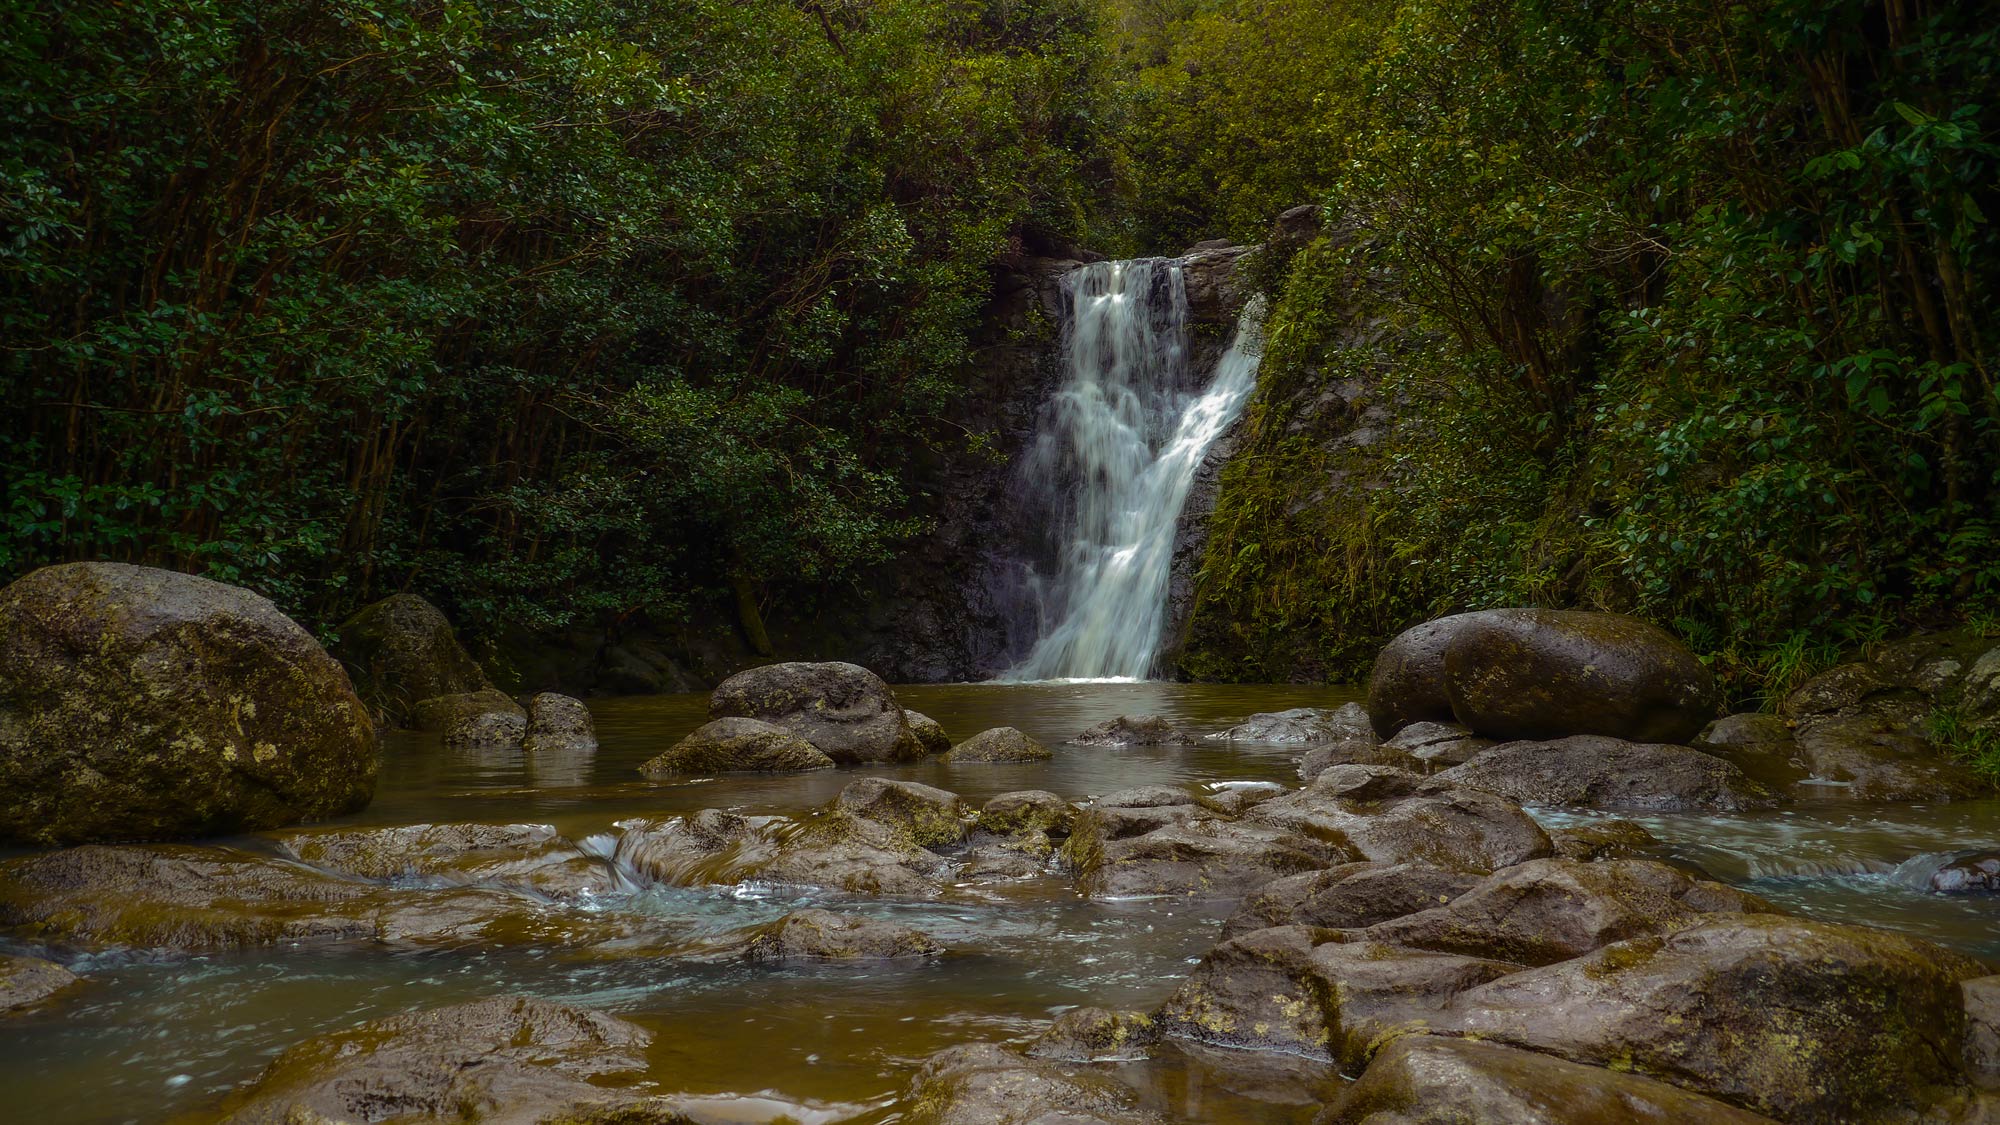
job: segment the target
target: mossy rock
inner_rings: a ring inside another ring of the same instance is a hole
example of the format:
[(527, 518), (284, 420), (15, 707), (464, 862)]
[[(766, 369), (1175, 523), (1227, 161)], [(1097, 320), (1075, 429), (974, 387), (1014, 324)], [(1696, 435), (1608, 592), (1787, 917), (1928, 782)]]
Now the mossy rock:
[(853, 782), (842, 791), (835, 803), (836, 809), (853, 817), (874, 822), (895, 830), (917, 846), (926, 848), (956, 844), (964, 840), (967, 834), (965, 822), (968, 811), (957, 794), (919, 783), (872, 777)]
[(684, 774), (732, 772), (793, 772), (831, 768), (836, 764), (818, 748), (784, 728), (755, 719), (728, 717), (714, 720), (697, 729), (667, 751), (639, 766), (639, 772), (648, 777), (665, 777)]
[(742, 717), (759, 719), (789, 729), (841, 764), (859, 764), (909, 761), (923, 757), (926, 752), (886, 683), (863, 667), (839, 662), (790, 662), (749, 669), (728, 678), (711, 693), (710, 718)]
[(755, 929), (744, 944), (742, 955), (747, 960), (766, 963), (875, 961), (932, 957), (944, 952), (943, 946), (923, 931), (889, 922), (815, 909), (796, 910), (775, 922)]
[(488, 688), (475, 691), (434, 697), (420, 701), (413, 707), (412, 722), (417, 729), (442, 733), (448, 732), (476, 716), (486, 714), (503, 714), (518, 720), (524, 737), (526, 732), (527, 710), (513, 699), (497, 689)]
[(78, 982), (79, 978), (59, 965), (38, 958), (0, 954), (0, 1018), (38, 1006)]
[(1056, 835), (1067, 834), (1076, 817), (1076, 808), (1055, 793), (1037, 790), (1004, 793), (991, 799), (981, 808), (976, 825), (980, 830), (1001, 835), (1038, 831)]
[(339, 664), (305, 631), (265, 599), (240, 588), (170, 571), (111, 563), (75, 563), (41, 569), (0, 590), (0, 840), (49, 846), (97, 840), (181, 838), (274, 827), (347, 813), (368, 803), (378, 770), (375, 728)]
[(363, 700), (392, 724), (409, 725), (418, 702), (440, 696), (474, 692), (492, 687), (482, 669), (461, 645), (449, 620), (433, 605), (416, 594), (399, 593), (362, 608), (339, 627), (337, 650)]
[(995, 764), (1046, 761), (1054, 756), (1047, 747), (1018, 729), (1010, 727), (999, 727), (983, 731), (958, 744), (942, 757), (943, 761), (955, 764)]
[(905, 719), (912, 733), (927, 754), (941, 754), (951, 750), (952, 743), (942, 724), (927, 715), (915, 711), (904, 710)]

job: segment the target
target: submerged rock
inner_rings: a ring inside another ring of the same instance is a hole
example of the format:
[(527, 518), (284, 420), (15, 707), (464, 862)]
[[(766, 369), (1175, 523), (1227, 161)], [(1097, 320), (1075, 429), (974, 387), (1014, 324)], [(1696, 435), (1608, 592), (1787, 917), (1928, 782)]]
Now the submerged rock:
[(1218, 740), (1275, 743), (1376, 742), (1366, 714), (1359, 704), (1349, 703), (1338, 709), (1297, 708), (1277, 713), (1260, 713), (1251, 716), (1242, 723), (1210, 737)]
[(614, 890), (614, 877), (601, 860), (585, 855), (550, 825), (422, 824), (384, 828), (302, 831), (276, 837), (282, 852), (318, 869), (368, 880), (427, 880), (438, 886), (484, 884), (512, 887), (561, 899)]
[(1615, 1066), (1756, 1110), (1787, 1122), (1833, 1123), (1913, 1112), (1936, 1090), (1957, 1084), (1964, 1037), (1960, 982), (1981, 975), (1976, 963), (1924, 941), (1884, 932), (1769, 915), (1719, 915), (1676, 932), (1615, 943), (1584, 957), (1512, 975), (1462, 994), (1431, 1024), (1442, 1032), (1497, 1042), (1592, 1065)]
[(1107, 1076), (1026, 1058), (992, 1044), (971, 1044), (942, 1050), (925, 1061), (908, 1091), (900, 1119), (908, 1125), (1159, 1125), (1163, 1119), (1139, 1107), (1137, 1093)]
[(178, 838), (266, 828), (339, 815), (365, 805), (373, 793), (377, 767), (374, 725), (339, 665), (307, 632), (250, 591), (171, 571), (109, 563), (76, 563), (43, 568), (0, 590), (0, 841), (47, 846), (96, 840)]
[(1315, 1125), (1619, 1125), (1636, 1122), (1690, 1125), (1776, 1125), (1771, 1119), (1641, 1076), (1571, 1062), (1488, 1043), (1409, 1034), (1395, 1039), (1378, 1053), (1361, 1076)]
[(677, 774), (743, 771), (770, 772), (807, 771), (834, 767), (832, 759), (788, 729), (755, 719), (728, 717), (711, 721), (685, 737), (666, 752), (640, 765), (639, 773), (652, 778)]
[(227, 1099), (220, 1120), (226, 1125), (299, 1125), (303, 1122), (441, 1121), (538, 1121), (565, 1111), (586, 1110), (620, 1098), (591, 1079), (644, 1071), (650, 1034), (635, 1025), (598, 1012), (526, 997), (504, 997), (395, 1016), (301, 1043), (278, 1056), (256, 1080)]
[(1030, 790), (1002, 794), (991, 799), (981, 808), (976, 824), (980, 830), (1002, 835), (1039, 831), (1055, 835), (1066, 835), (1077, 814), (1075, 807), (1057, 795), (1046, 791)]
[(484, 672), (461, 645), (449, 620), (435, 606), (416, 594), (399, 593), (365, 606), (340, 626), (336, 652), (352, 677), (357, 692), (367, 704), (396, 725), (408, 725), (420, 701), (492, 688)]
[(0, 954), (0, 1018), (37, 1006), (78, 982), (79, 978), (63, 967), (39, 958)]
[(818, 909), (797, 910), (772, 923), (756, 928), (743, 944), (741, 954), (745, 960), (773, 963), (882, 960), (931, 957), (943, 952), (945, 948), (925, 932), (898, 924)]
[(443, 735), (443, 742), (446, 747), (473, 749), (519, 748), (523, 743), (527, 733), (528, 725), (525, 715), (496, 710), (475, 712), (455, 722)]
[(1120, 717), (1093, 725), (1071, 740), (1075, 745), (1118, 747), (1125, 746), (1192, 745), (1196, 740), (1166, 719), (1158, 716)]
[(1723, 759), (1682, 746), (1632, 743), (1602, 736), (1582, 735), (1545, 742), (1513, 742), (1500, 744), (1438, 775), (1439, 780), (1494, 792), (1526, 805), (1657, 811), (1702, 810), (1738, 811), (1775, 805), (1776, 796), (1749, 779), (1738, 768)]
[(1124, 1061), (1143, 1057), (1147, 1047), (1159, 1040), (1160, 1026), (1147, 1014), (1136, 1012), (1116, 1012), (1094, 1007), (1077, 1007), (1061, 1013), (1047, 1030), (1028, 1047), (1026, 1053), (1031, 1058), (1068, 1062)]
[(852, 664), (791, 662), (750, 669), (730, 677), (714, 690), (710, 702), (710, 718), (737, 716), (760, 719), (791, 730), (843, 765), (916, 760), (926, 753), (888, 686), (871, 672)]
[(1011, 763), (1049, 760), (1054, 756), (1048, 748), (1016, 728), (1000, 727), (983, 731), (960, 743), (943, 756), (942, 760), (951, 763)]
[(736, 870), (732, 881), (759, 881), (791, 886), (817, 887), (857, 894), (925, 898), (939, 895), (951, 873), (951, 862), (914, 842), (908, 830), (834, 809), (785, 830), (770, 857)]
[(925, 714), (905, 709), (904, 713), (906, 721), (913, 735), (927, 754), (941, 754), (950, 750), (952, 743), (942, 725)]
[(477, 716), (492, 713), (504, 714), (518, 718), (524, 738), (528, 711), (506, 694), (496, 689), (487, 688), (477, 691), (433, 697), (419, 701), (413, 707), (413, 725), (421, 730), (444, 733)]

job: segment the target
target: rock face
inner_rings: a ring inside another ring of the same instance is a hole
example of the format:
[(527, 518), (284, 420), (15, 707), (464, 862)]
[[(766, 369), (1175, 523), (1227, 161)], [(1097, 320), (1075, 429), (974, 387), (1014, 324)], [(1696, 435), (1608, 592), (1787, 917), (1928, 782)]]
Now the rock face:
[(245, 590), (170, 571), (107, 563), (75, 563), (36, 570), (0, 592), (0, 840), (43, 845), (110, 839), (183, 837), (262, 828), (337, 815), (363, 806), (372, 795), (377, 765), (374, 726), (338, 663), (271, 603)]
[(338, 653), (364, 702), (394, 724), (405, 725), (414, 717), (416, 703), (433, 697), (475, 692), (492, 687), (485, 674), (459, 642), (449, 620), (432, 604), (415, 594), (399, 593), (366, 606), (339, 627)]
[(1701, 810), (1737, 811), (1772, 806), (1776, 796), (1751, 780), (1729, 761), (1682, 746), (1632, 743), (1602, 736), (1580, 735), (1548, 742), (1514, 742), (1500, 744), (1438, 775), (1438, 779), (1493, 792), (1526, 805), (1656, 811)]
[(0, 1018), (38, 1005), (77, 982), (77, 976), (58, 965), (36, 958), (0, 954)]
[(886, 684), (869, 671), (848, 663), (794, 663), (749, 669), (725, 680), (711, 695), (710, 717), (752, 717), (789, 729), (841, 764), (908, 761), (924, 756), (924, 750)]
[(792, 912), (779, 920), (757, 929), (744, 946), (742, 954), (746, 960), (771, 963), (880, 960), (929, 957), (943, 952), (943, 947), (930, 936), (911, 927), (818, 909), (806, 909)]
[(836, 763), (816, 747), (785, 728), (754, 719), (729, 717), (712, 721), (697, 729), (663, 754), (640, 765), (639, 772), (648, 777), (663, 777), (677, 774), (743, 771), (784, 772), (832, 768)]
[(1556, 739), (1578, 734), (1595, 734), (1641, 742), (1681, 743), (1695, 736), (1715, 715), (1714, 687), (1709, 673), (1679, 639), (1653, 625), (1623, 615), (1578, 611), (1521, 609), (1478, 611), (1423, 624), (1393, 640), (1380, 656), (1370, 682), (1369, 711), (1377, 732), (1387, 737), (1414, 721), (1455, 721), (1479, 735), (1500, 740)]
[(1965, 1027), (1959, 983), (1981, 973), (1975, 963), (1928, 943), (1889, 933), (1767, 915), (1722, 915), (1676, 932), (1613, 944), (1582, 958), (1515, 974), (1464, 993), (1431, 1024), (1439, 1030), (1656, 1078), (1793, 1123), (1834, 1123), (1914, 1111), (1929, 1092), (1957, 1084)]
[(1107, 1076), (1029, 1059), (988, 1043), (949, 1048), (927, 1059), (911, 1085), (900, 1120), (913, 1125), (1160, 1125), (1163, 1119), (1139, 1108), (1137, 1093)]
[(1077, 735), (1071, 742), (1077, 745), (1118, 747), (1124, 746), (1191, 745), (1195, 740), (1164, 718), (1157, 716), (1121, 717), (1096, 724)]
[(221, 1120), (229, 1125), (296, 1125), (300, 1122), (380, 1121), (393, 1112), (394, 1120), (537, 1120), (561, 1111), (605, 1102), (616, 1096), (590, 1079), (644, 1070), (649, 1032), (605, 1014), (535, 999), (505, 997), (396, 1016), (300, 1044), (279, 1055), (256, 1081), (230, 1098)]
[(1621, 1125), (1636, 1122), (1717, 1125), (1774, 1125), (1771, 1119), (1641, 1076), (1577, 1064), (1487, 1043), (1427, 1036), (1405, 1036), (1392, 1041), (1317, 1125)]
[(1005, 763), (1050, 760), (1054, 756), (1048, 748), (1016, 728), (1000, 727), (980, 732), (955, 747), (941, 759), (951, 763)]

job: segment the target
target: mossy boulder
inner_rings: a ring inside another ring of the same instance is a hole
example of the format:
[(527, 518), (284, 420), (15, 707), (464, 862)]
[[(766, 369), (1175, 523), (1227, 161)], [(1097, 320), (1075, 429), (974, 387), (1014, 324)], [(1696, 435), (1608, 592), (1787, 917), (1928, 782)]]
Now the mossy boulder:
[(970, 812), (957, 795), (935, 787), (912, 782), (873, 777), (855, 781), (842, 790), (835, 802), (838, 811), (893, 828), (921, 848), (955, 844), (964, 840), (967, 834), (965, 822)]
[(1026, 1053), (1032, 1058), (1075, 1063), (1130, 1060), (1144, 1057), (1147, 1049), (1160, 1038), (1160, 1027), (1149, 1015), (1139, 1012), (1117, 1012), (1095, 1007), (1078, 1007), (1059, 1014), (1048, 1029), (1027, 1048)]
[(941, 759), (946, 762), (957, 764), (993, 764), (1044, 761), (1052, 758), (1053, 754), (1046, 746), (1016, 728), (1000, 727), (989, 729), (974, 735), (957, 745)]
[(435, 606), (416, 594), (398, 593), (362, 608), (338, 628), (337, 652), (365, 703), (391, 723), (407, 726), (414, 717), (417, 703), (434, 697), (475, 692), (493, 687), (482, 669), (460, 643), (449, 620)]
[(1645, 1075), (1800, 1125), (1911, 1117), (1942, 1091), (1961, 1086), (1966, 1020), (1960, 985), (1984, 972), (1975, 962), (1925, 941), (1892, 933), (1772, 915), (1718, 915), (1670, 934), (1619, 942), (1577, 959), (1516, 974), (1461, 994), (1432, 1024), (1439, 1030)]
[(488, 688), (475, 691), (434, 697), (420, 701), (414, 705), (411, 722), (417, 729), (445, 733), (474, 717), (485, 714), (503, 714), (518, 719), (525, 737), (527, 710), (513, 699), (497, 689)]
[(597, 744), (592, 717), (583, 701), (566, 695), (544, 692), (534, 696), (529, 700), (527, 725), (523, 745), (529, 753), (546, 750), (594, 750)]
[(952, 743), (942, 724), (927, 715), (905, 709), (904, 714), (906, 723), (926, 754), (941, 754), (951, 750)]
[(94, 840), (180, 838), (265, 828), (333, 816), (362, 807), (372, 797), (378, 763), (374, 726), (340, 666), (310, 635), (263, 598), (240, 588), (170, 571), (110, 563), (73, 563), (41, 569), (0, 590), (0, 841), (52, 846)]
[(944, 952), (944, 947), (924, 931), (890, 922), (837, 913), (821, 909), (801, 909), (754, 930), (743, 944), (741, 954), (745, 960), (766, 963), (877, 961), (932, 957)]
[(681, 774), (747, 771), (762, 772), (793, 772), (832, 768), (836, 763), (816, 747), (785, 728), (754, 719), (731, 717), (710, 721), (687, 736), (663, 754), (641, 765), (638, 772), (651, 778)]
[(1777, 795), (1754, 781), (1728, 760), (1683, 746), (1629, 742), (1599, 735), (1580, 735), (1545, 742), (1525, 741), (1501, 743), (1438, 775), (1439, 780), (1489, 791), (1525, 805), (1652, 811), (1740, 811), (1776, 805)]
[(1059, 796), (1046, 791), (1029, 790), (1002, 794), (990, 799), (981, 809), (976, 823), (980, 830), (1002, 835), (1039, 831), (1055, 835), (1067, 834), (1076, 816), (1076, 808)]
[(842, 765), (908, 761), (924, 757), (925, 750), (887, 684), (871, 672), (854, 664), (789, 662), (750, 669), (730, 677), (715, 689), (710, 698), (710, 718), (737, 717), (756, 718), (789, 729)]
[(460, 749), (496, 749), (521, 748), (526, 736), (528, 725), (524, 715), (498, 710), (474, 712), (457, 721), (444, 732), (442, 739), (444, 746)]
[(1776, 1125), (1771, 1119), (1643, 1076), (1569, 1062), (1526, 1051), (1470, 1040), (1415, 1035), (1396, 1038), (1383, 1048), (1337, 1103), (1315, 1121), (1315, 1125), (1631, 1125), (1638, 1122), (1691, 1125)]
[(0, 1018), (38, 1006), (78, 982), (79, 978), (61, 966), (38, 958), (0, 954)]
[(1366, 709), (1374, 733), (1385, 740), (1417, 722), (1456, 723), (1456, 718), (1444, 680), (1444, 652), (1462, 630), (1480, 615), (1476, 614), (1452, 615), (1416, 625), (1395, 636), (1376, 657), (1368, 683)]

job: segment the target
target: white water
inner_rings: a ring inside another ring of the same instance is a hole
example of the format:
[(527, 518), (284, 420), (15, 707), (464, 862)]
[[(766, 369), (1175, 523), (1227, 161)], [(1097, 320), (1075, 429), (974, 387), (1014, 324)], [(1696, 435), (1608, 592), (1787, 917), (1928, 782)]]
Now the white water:
[(1192, 484), (1211, 445), (1229, 429), (1254, 388), (1261, 351), (1261, 301), (1252, 301), (1206, 389), (1192, 388), (1187, 373), (1186, 295), (1179, 262), (1165, 258), (1089, 264), (1066, 276), (1065, 376), (1025, 470), (1028, 488), (1069, 491), (1068, 519), (1055, 574), (1042, 584), (1041, 627), (1033, 651), (1002, 680), (1140, 680), (1150, 676), (1162, 640), (1175, 533)]

